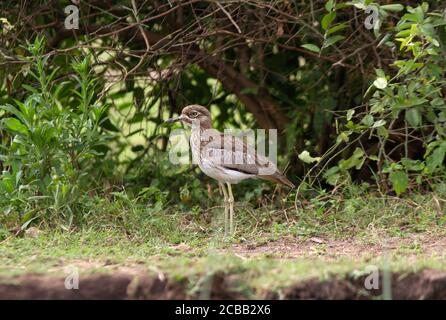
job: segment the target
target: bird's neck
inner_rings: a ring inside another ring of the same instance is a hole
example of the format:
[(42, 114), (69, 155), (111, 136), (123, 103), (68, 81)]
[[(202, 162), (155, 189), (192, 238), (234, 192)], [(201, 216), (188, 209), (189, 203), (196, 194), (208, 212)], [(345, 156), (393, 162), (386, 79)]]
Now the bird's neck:
[(192, 132), (195, 133), (200, 133), (206, 130), (211, 129), (212, 129), (212, 126), (210, 122), (199, 122), (195, 123), (192, 123)]
[(191, 135), (190, 138), (190, 142), (193, 147), (193, 149), (200, 150), (202, 145), (206, 145), (209, 141), (209, 139), (214, 139), (211, 137), (219, 134), (219, 132), (213, 129), (211, 125), (200, 125), (202, 126), (196, 125), (192, 125)]

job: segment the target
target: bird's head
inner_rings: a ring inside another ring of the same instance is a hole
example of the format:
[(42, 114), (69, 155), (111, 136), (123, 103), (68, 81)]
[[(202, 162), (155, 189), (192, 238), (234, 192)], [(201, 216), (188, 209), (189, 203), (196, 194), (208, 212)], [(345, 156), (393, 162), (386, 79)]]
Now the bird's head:
[(191, 125), (194, 123), (199, 124), (200, 128), (205, 129), (211, 128), (211, 115), (208, 109), (202, 106), (198, 105), (191, 105), (184, 107), (182, 111), (180, 116), (172, 118), (166, 120), (166, 122), (171, 123), (179, 121), (185, 124)]

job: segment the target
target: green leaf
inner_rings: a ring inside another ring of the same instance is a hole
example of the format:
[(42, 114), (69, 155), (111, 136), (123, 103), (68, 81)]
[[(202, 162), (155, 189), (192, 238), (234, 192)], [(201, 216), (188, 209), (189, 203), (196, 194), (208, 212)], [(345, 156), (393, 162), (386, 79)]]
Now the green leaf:
[(374, 121), (374, 117), (372, 115), (368, 114), (361, 120), (362, 123), (368, 127), (371, 127), (373, 125)]
[(384, 77), (378, 77), (373, 83), (374, 86), (379, 89), (383, 89), (386, 88), (388, 83), (386, 78)]
[(407, 109), (405, 113), (405, 118), (412, 127), (418, 127), (421, 123), (422, 117), (421, 119), (421, 114), (419, 108), (409, 108), (411, 109)]
[(358, 3), (353, 3), (354, 6), (359, 9), (363, 10), (367, 9), (367, 5), (363, 4), (365, 3), (356, 2)]
[(26, 122), (26, 115), (21, 111), (15, 107), (9, 104), (5, 104), (7, 105), (2, 105), (1, 104), (0, 109), (9, 112), (17, 117), (20, 121), (25, 122)]
[(349, 109), (347, 112), (347, 121), (350, 121), (355, 113), (355, 110), (353, 109)]
[(321, 22), (321, 25), (324, 30), (327, 30), (331, 23), (336, 17), (336, 13), (333, 11), (329, 12), (331, 13), (326, 14), (323, 18)]
[(325, 5), (326, 10), (328, 11), (332, 11), (332, 10), (334, 7), (334, 0), (329, 0)]
[(351, 169), (351, 168), (355, 167), (357, 170), (361, 168), (365, 160), (365, 155), (364, 151), (360, 148), (357, 147), (354, 152), (352, 156), (350, 158), (343, 160), (340, 161), (339, 164), (340, 169), (345, 170)]
[(383, 70), (381, 69), (375, 69), (375, 71), (378, 77), (382, 77), (385, 78), (385, 74)]
[(26, 84), (22, 84), (22, 87), (31, 92), (35, 94), (37, 94), (40, 92), (37, 89), (31, 86)]
[(32, 210), (28, 212), (22, 217), (22, 221), (24, 221), (24, 222), (21, 227), (21, 231), (22, 230), (28, 229), (27, 228), (31, 222), (39, 217), (37, 214), (37, 216), (33, 216), (33, 214), (36, 212)]
[(387, 5), (381, 5), (380, 8), (386, 11), (390, 11), (397, 12), (404, 10), (404, 5), (400, 4), (389, 4)]
[(386, 33), (388, 34), (385, 34), (383, 38), (380, 40), (377, 46), (378, 47), (382, 46), (384, 44), (388, 44), (393, 45), (393, 44), (390, 40), (392, 36), (390, 33)]
[(14, 190), (14, 186), (11, 178), (9, 177), (3, 177), (0, 181), (0, 190), (3, 190), (9, 193), (12, 193)]
[(393, 190), (399, 195), (407, 190), (407, 189), (409, 182), (408, 176), (406, 172), (400, 171), (395, 171), (390, 173), (389, 178), (392, 184)]
[(338, 136), (336, 140), (336, 143), (347, 142), (349, 141), (349, 137), (347, 133), (343, 132), (341, 132)]
[(412, 31), (409, 29), (405, 29), (407, 30), (403, 30), (399, 32), (394, 36), (397, 38), (403, 38), (408, 37), (411, 33)]
[(341, 176), (340, 169), (338, 166), (334, 166), (326, 171), (323, 176), (330, 185), (336, 185), (338, 181)]
[(313, 44), (307, 43), (309, 44), (306, 44), (302, 45), (302, 47), (310, 51), (318, 53), (320, 52), (320, 48), (317, 46)]
[(438, 97), (434, 99), (433, 99), (430, 104), (433, 106), (444, 106), (445, 104), (445, 100), (442, 98)]
[(327, 31), (327, 35), (329, 35), (341, 30), (342, 30), (348, 27), (348, 25), (344, 23), (340, 24), (338, 24), (332, 27)]
[(381, 127), (378, 127), (377, 132), (379, 136), (385, 138), (383, 139), (387, 139), (389, 136), (388, 130), (383, 126), (379, 126)]
[(373, 127), (374, 128), (377, 128), (385, 125), (386, 123), (386, 121), (382, 119), (377, 121), (373, 124), (372, 128)]
[(6, 118), (2, 120), (4, 126), (10, 130), (26, 135), (28, 135), (28, 128), (19, 121), (18, 119), (14, 118)]
[(404, 165), (405, 168), (410, 171), (420, 171), (424, 169), (425, 165), (423, 161), (419, 160), (414, 160), (407, 158), (402, 158), (401, 160), (401, 164)]
[(424, 19), (424, 15), (423, 8), (420, 6), (416, 7), (413, 13), (414, 14), (416, 18), (416, 22), (422, 23)]
[(378, 113), (384, 111), (384, 105), (379, 101), (378, 101), (374, 103), (371, 108), (370, 111), (373, 114)]
[(320, 161), (321, 157), (312, 157), (309, 153), (308, 151), (302, 151), (298, 156), (298, 158), (302, 161), (306, 163), (311, 163)]
[(334, 44), (339, 41), (344, 39), (345, 37), (341, 35), (336, 35), (334, 36), (329, 38), (325, 40), (324, 45), (324, 47), (328, 47)]
[(428, 173), (433, 173), (436, 169), (442, 165), (445, 157), (446, 151), (446, 144), (444, 141), (440, 146), (435, 149), (432, 153), (426, 160), (426, 164), (428, 171)]

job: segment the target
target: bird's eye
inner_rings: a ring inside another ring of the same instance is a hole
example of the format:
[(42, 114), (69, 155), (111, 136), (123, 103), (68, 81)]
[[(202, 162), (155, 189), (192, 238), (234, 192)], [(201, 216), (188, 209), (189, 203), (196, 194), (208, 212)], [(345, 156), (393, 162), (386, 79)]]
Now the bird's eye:
[(198, 112), (194, 111), (193, 111), (189, 113), (189, 117), (194, 118), (196, 118), (198, 116)]

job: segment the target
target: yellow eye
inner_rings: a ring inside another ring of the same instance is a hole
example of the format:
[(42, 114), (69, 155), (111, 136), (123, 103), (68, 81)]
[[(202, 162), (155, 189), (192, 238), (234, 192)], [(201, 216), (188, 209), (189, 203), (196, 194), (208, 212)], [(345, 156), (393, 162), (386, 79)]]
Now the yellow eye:
[(196, 118), (198, 116), (198, 112), (194, 111), (193, 111), (189, 113), (189, 117), (192, 118)]

